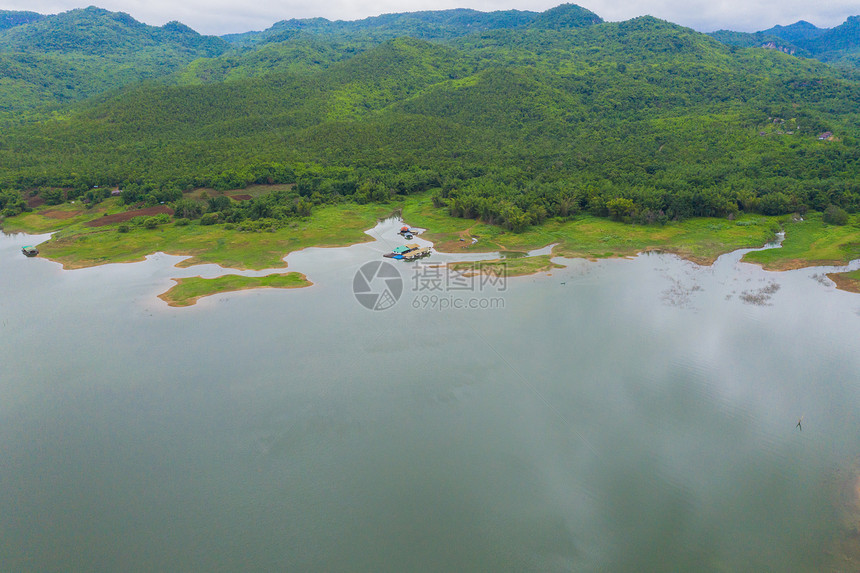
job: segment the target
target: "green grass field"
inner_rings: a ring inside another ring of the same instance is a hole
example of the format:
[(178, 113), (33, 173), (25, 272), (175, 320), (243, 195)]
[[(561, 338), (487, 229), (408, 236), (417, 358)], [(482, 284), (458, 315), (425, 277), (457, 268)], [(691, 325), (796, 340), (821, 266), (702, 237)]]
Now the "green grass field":
[(290, 272), (282, 274), (272, 274), (261, 277), (249, 277), (232, 274), (210, 279), (195, 277), (175, 279), (178, 283), (167, 291), (159, 296), (171, 306), (189, 306), (194, 304), (201, 298), (222, 293), (249, 289), (270, 288), (280, 288), (284, 289), (305, 287), (313, 285), (302, 273)]
[(169, 222), (151, 230), (132, 226), (129, 232), (119, 233), (117, 224), (94, 228), (83, 224), (105, 213), (121, 211), (108, 205), (89, 211), (81, 209), (70, 218), (58, 220), (44, 215), (45, 208), (9, 220), (4, 226), (7, 230), (35, 233), (57, 231), (50, 240), (38, 246), (42, 256), (62, 263), (65, 268), (78, 268), (110, 263), (139, 261), (149, 254), (160, 251), (170, 254), (191, 256), (179, 266), (213, 263), (230, 268), (249, 269), (281, 268), (287, 266), (282, 259), (289, 253), (309, 246), (326, 247), (345, 246), (371, 240), (363, 231), (373, 227), (379, 218), (391, 213), (393, 206), (344, 204), (318, 207), (309, 218), (290, 222), (286, 226), (273, 231), (251, 232), (229, 229), (222, 225), (203, 226), (195, 223), (182, 227)]

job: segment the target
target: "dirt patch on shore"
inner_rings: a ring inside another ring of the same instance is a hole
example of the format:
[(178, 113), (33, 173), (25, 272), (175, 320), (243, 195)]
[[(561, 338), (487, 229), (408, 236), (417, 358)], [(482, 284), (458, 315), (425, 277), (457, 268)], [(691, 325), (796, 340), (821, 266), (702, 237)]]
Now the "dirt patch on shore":
[(252, 196), (248, 194), (238, 194), (234, 195), (229, 195), (230, 198), (237, 201), (242, 201), (249, 200), (253, 197)]
[(51, 210), (42, 211), (41, 215), (49, 218), (61, 220), (65, 219), (69, 219), (77, 216), (83, 213), (83, 210), (67, 211), (51, 209)]
[(860, 280), (859, 280), (845, 276), (844, 273), (829, 273), (825, 275), (836, 284), (836, 288), (845, 291), (855, 293), (860, 293)]
[(94, 227), (98, 227), (110, 224), (124, 222), (139, 216), (151, 216), (164, 213), (171, 215), (175, 212), (169, 206), (161, 205), (141, 209), (133, 210), (100, 217), (86, 223), (87, 226)]
[(45, 204), (45, 200), (40, 196), (35, 196), (26, 198), (27, 207), (34, 208), (41, 206)]

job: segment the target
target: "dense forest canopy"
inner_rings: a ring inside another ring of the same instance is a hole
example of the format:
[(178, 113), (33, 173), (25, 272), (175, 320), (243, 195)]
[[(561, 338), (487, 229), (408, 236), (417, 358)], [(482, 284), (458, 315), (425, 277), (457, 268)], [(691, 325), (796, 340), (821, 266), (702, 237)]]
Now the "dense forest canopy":
[[(108, 188), (119, 187), (127, 204), (172, 202), (188, 217), (220, 222), (304, 216), (316, 203), (339, 201), (384, 201), (394, 195), (432, 190), (435, 204), (460, 217), (480, 218), (518, 231), (551, 217), (571, 217), (581, 212), (651, 224), (692, 216), (732, 216), (740, 211), (777, 214), (832, 207), (854, 213), (860, 209), (860, 84), (842, 70), (796, 53), (726, 44), (704, 34), (648, 16), (611, 24), (579, 6), (563, 5), (542, 13), (509, 11), (489, 13), (461, 10), (383, 16), (350, 23), (321, 20), (280, 22), (266, 32), (220, 39), (203, 37), (175, 22), (157, 29), (94, 7), (17, 25), (0, 32), (0, 69), (10, 70), (0, 82), (0, 106), (11, 111), (0, 119), (0, 208), (9, 217), (25, 207), (16, 193), (43, 194), (52, 202), (75, 198), (97, 201)], [(234, 189), (253, 183), (294, 183), (292, 190), (241, 203), (222, 198), (193, 202), (182, 193), (194, 188)], [(819, 41), (836, 29), (816, 34), (807, 27), (786, 32), (796, 41)], [(83, 87), (94, 65), (115, 90)], [(75, 43), (74, 35), (92, 33), (88, 42)], [(74, 102), (84, 92), (93, 97)]]

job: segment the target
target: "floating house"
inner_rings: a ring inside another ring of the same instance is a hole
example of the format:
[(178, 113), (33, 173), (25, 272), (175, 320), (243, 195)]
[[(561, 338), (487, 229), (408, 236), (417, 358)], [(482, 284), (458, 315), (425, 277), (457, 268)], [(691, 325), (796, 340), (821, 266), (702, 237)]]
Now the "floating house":
[(398, 246), (393, 249), (392, 252), (383, 255), (384, 257), (398, 259), (402, 259), (404, 254), (411, 250), (409, 246)]
[(33, 257), (38, 256), (39, 252), (37, 248), (33, 246), (23, 246), (22, 249), (23, 254), (29, 257)]
[(428, 247), (421, 248), (418, 244), (411, 243), (401, 246), (395, 247), (392, 252), (382, 255), (385, 257), (400, 260), (411, 260), (430, 254), (430, 248)]

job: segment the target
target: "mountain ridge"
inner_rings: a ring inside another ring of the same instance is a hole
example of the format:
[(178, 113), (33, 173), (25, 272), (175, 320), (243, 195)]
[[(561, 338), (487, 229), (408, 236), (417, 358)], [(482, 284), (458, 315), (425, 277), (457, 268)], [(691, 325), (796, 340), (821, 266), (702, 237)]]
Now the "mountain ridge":
[(776, 26), (755, 33), (734, 32), (727, 30), (720, 30), (710, 33), (711, 36), (727, 44), (742, 47), (765, 47), (841, 65), (854, 66), (860, 61), (860, 16), (850, 16), (841, 24), (833, 28), (819, 28), (803, 20), (787, 26)]
[(446, 10), (407, 12), (386, 14), (350, 21), (316, 18), (281, 20), (264, 31), (225, 35), (227, 40), (238, 45), (252, 45), (281, 40), (289, 33), (299, 31), (321, 35), (336, 35), (342, 38), (383, 40), (403, 35), (430, 40), (448, 40), (465, 35), (497, 29), (516, 29), (529, 27), (552, 28), (574, 28), (602, 22), (602, 18), (589, 10), (573, 4), (562, 4), (543, 12), (520, 10), (501, 10), (486, 12), (462, 8)]

